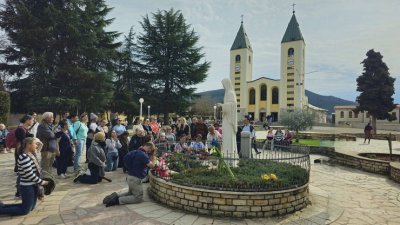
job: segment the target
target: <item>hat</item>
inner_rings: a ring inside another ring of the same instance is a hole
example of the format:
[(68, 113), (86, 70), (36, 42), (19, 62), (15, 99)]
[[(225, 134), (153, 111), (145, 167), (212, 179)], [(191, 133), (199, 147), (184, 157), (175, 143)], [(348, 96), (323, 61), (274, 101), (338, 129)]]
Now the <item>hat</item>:
[(48, 184), (43, 186), (44, 188), (44, 194), (46, 195), (50, 195), (53, 191), (54, 190), (56, 185), (54, 180), (50, 178), (47, 177), (42, 179), (48, 182)]
[(105, 141), (105, 133), (103, 132), (99, 132), (95, 134), (94, 135), (94, 140), (97, 141)]
[(92, 113), (91, 112), (89, 117), (91, 121), (92, 120), (98, 119), (98, 116), (96, 114)]

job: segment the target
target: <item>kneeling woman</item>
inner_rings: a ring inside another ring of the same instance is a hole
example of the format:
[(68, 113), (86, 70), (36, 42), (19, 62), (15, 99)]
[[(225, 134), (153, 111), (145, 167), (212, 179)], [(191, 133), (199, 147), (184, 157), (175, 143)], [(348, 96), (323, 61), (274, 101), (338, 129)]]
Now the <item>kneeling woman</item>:
[(99, 132), (94, 135), (94, 140), (89, 148), (87, 152), (88, 164), (88, 168), (90, 172), (90, 175), (86, 174), (80, 174), (74, 179), (74, 183), (78, 182), (90, 184), (96, 184), (102, 180), (105, 174), (104, 170), (106, 166), (105, 161), (106, 161), (105, 150), (106, 145), (105, 138), (105, 132)]
[(37, 197), (37, 189), (38, 185), (46, 185), (49, 183), (41, 179), (41, 170), (40, 165), (36, 157), (36, 150), (41, 147), (42, 143), (38, 139), (30, 137), (26, 137), (23, 141), (20, 151), (17, 158), (17, 167), (20, 178), (20, 192), (22, 200), (22, 203), (18, 204), (12, 204), (6, 205), (0, 202), (0, 215), (26, 215), (35, 208)]

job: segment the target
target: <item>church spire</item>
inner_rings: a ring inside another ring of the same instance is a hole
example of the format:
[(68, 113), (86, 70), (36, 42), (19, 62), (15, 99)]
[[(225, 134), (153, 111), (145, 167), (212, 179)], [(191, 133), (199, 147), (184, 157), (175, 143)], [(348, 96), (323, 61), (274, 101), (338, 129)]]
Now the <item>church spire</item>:
[(304, 39), (300, 30), (299, 25), (296, 18), (295, 14), (294, 5), (296, 4), (293, 4), (293, 14), (287, 28), (283, 37), (281, 43), (295, 41), (299, 40), (303, 40), (304, 42)]
[(241, 17), (241, 24), (236, 36), (236, 37), (232, 45), (231, 50), (246, 48), (251, 49), (251, 46), (246, 32), (245, 31), (243, 24), (243, 14)]

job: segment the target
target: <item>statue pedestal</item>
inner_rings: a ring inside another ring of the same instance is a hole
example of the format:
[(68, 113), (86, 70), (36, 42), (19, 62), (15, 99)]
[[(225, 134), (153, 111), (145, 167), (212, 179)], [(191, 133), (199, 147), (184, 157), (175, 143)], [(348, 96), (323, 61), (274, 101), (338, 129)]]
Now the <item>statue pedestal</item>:
[(242, 133), (241, 131), (241, 148), (240, 150), (242, 159), (243, 158), (253, 158), (251, 148), (251, 133), (247, 131), (243, 131)]

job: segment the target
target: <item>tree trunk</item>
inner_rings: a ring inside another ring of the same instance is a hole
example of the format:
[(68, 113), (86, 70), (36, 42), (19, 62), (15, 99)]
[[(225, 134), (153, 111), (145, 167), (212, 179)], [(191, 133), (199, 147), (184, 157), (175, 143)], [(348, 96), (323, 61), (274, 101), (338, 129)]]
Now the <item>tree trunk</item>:
[(372, 133), (372, 134), (376, 135), (377, 133), (376, 121), (376, 117), (372, 116), (371, 115), (372, 119), (372, 124), (371, 124), (373, 128)]
[(164, 124), (168, 124), (169, 120), (168, 112), (164, 112), (163, 114), (164, 120)]

